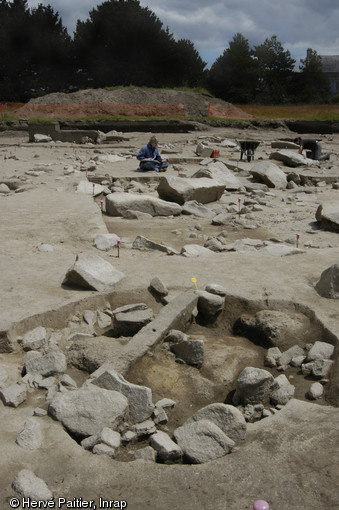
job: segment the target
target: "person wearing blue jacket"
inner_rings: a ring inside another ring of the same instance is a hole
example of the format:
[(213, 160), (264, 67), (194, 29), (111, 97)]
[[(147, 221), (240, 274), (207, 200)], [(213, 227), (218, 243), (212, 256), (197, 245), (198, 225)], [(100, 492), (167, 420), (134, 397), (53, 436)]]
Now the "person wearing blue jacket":
[(169, 164), (167, 159), (163, 159), (160, 155), (158, 148), (158, 141), (155, 135), (151, 137), (147, 145), (143, 146), (139, 151), (136, 157), (139, 161), (139, 168), (143, 171), (148, 171), (165, 172)]

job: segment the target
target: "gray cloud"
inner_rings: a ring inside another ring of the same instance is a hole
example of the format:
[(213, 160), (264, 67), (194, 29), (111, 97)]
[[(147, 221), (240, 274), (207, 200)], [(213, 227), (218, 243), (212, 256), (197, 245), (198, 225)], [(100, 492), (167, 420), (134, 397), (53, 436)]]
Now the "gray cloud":
[[(167, 25), (176, 39), (186, 38), (192, 41), (203, 59), (210, 65), (221, 55), (237, 32), (242, 33), (252, 46), (263, 43), (265, 39), (275, 34), (285, 50), (289, 50), (293, 58), (298, 61), (306, 56), (306, 49), (310, 47), (319, 54), (339, 54), (339, 0), (284, 0), (217, 0), (140, 0), (141, 6), (147, 7), (156, 14), (166, 28)], [(71, 36), (75, 29), (77, 19), (86, 20), (89, 16), (89, 11), (101, 4), (104, 1), (86, 0), (28, 0), (28, 7), (35, 7), (40, 3), (45, 5), (50, 4), (54, 11), (58, 11)]]

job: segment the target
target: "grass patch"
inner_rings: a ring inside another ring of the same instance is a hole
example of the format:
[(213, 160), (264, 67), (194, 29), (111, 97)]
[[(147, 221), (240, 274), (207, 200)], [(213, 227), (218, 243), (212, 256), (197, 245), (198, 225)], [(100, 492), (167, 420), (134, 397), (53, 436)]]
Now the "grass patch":
[(253, 115), (255, 119), (262, 120), (280, 119), (283, 120), (309, 120), (328, 121), (339, 120), (339, 105), (326, 104), (324, 105), (292, 105), (288, 106), (270, 105), (236, 105), (245, 112)]
[(96, 121), (101, 122), (105, 121), (109, 122), (122, 121), (141, 121), (145, 122), (152, 121), (168, 121), (189, 120), (182, 118), (177, 117), (153, 116), (146, 117), (115, 115), (117, 116), (101, 115), (96, 116), (66, 117), (59, 117), (51, 119), (49, 118), (33, 118), (25, 119), (32, 123), (45, 123), (60, 122), (85, 121), (94, 122)]
[(0, 115), (0, 121), (7, 122), (15, 121), (19, 120), (19, 116), (18, 118), (14, 113), (11, 113), (6, 111), (1, 114)]

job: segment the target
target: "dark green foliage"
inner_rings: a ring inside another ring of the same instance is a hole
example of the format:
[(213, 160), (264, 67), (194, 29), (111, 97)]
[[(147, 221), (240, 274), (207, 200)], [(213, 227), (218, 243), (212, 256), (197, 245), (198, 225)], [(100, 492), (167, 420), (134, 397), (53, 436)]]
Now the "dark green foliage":
[(188, 41), (175, 41), (168, 29), (163, 29), (163, 25), (153, 12), (146, 7), (141, 7), (138, 0), (107, 0), (89, 13), (91, 18), (84, 22), (78, 21), (74, 39), (75, 55), (78, 72), (78, 86), (83, 87), (99, 87), (121, 85), (131, 85), (160, 87), (169, 86), (178, 86), (188, 83), (192, 86), (200, 85), (203, 70), (205, 63), (201, 60), (192, 43)]
[(233, 103), (251, 103), (254, 99), (257, 80), (257, 63), (253, 57), (253, 52), (250, 48), (248, 40), (244, 38), (242, 34), (237, 33), (229, 44), (229, 48), (224, 51), (223, 55), (218, 58), (211, 68), (208, 77), (208, 86), (210, 91), (218, 97)]
[(57, 13), (53, 13), (52, 7), (40, 5), (30, 11), (27, 6), (27, 0), (15, 0), (11, 3), (1, 0), (0, 5), (0, 46), (2, 50), (0, 54), (0, 100), (15, 101), (25, 101), (35, 95), (40, 95), (66, 88), (70, 81), (71, 41)]
[(330, 97), (330, 85), (322, 70), (321, 58), (317, 53), (309, 47), (306, 58), (301, 60), (299, 86), (298, 99), (303, 102), (317, 104), (328, 102)]
[(281, 104), (290, 101), (290, 93), (293, 81), (293, 72), (295, 61), (291, 57), (289, 50), (285, 50), (274, 34), (269, 40), (267, 37), (264, 43), (255, 47), (254, 54), (257, 60), (258, 66), (258, 85), (257, 99), (261, 102), (269, 104)]
[(80, 88), (91, 88), (121, 86), (178, 87), (205, 87), (216, 96), (232, 103), (260, 103), (280, 104), (290, 102), (320, 103), (330, 100), (329, 84), (322, 71), (320, 58), (315, 51), (309, 49), (306, 59), (301, 61), (300, 72), (295, 72), (294, 67), (295, 62), (274, 35), (262, 44), (251, 48), (247, 39), (240, 33), (235, 34), (227, 49), (216, 60), (209, 71), (204, 70), (206, 65), (190, 40), (186, 39), (175, 40), (169, 30), (149, 8), (141, 6), (139, 0), (107, 0), (90, 11), (87, 21), (78, 21), (73, 40), (68, 34), (57, 12), (49, 5), (28, 9), (27, 0), (0, 0), (0, 101), (26, 101), (32, 97), (60, 91), (70, 91)]
[(218, 58), (211, 68), (208, 78), (208, 84), (209, 90), (219, 97), (231, 102), (243, 104), (248, 103), (257, 103), (280, 104), (291, 100), (294, 81), (294, 73), (293, 69), (295, 62), (292, 58), (289, 51), (285, 51), (275, 35), (268, 39), (262, 44), (251, 49), (247, 40), (238, 32), (229, 44), (229, 48), (224, 51), (223, 55)]

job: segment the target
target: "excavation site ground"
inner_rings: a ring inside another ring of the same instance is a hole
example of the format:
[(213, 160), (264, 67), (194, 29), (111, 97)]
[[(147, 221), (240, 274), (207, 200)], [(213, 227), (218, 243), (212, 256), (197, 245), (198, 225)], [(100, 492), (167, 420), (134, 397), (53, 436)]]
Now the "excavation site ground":
[[(115, 138), (98, 144), (86, 139), (81, 143), (42, 140), (30, 143), (28, 131), (4, 131), (0, 133), (0, 177), (1, 193), (1, 269), (0, 360), (1, 390), (16, 385), (27, 388), (25, 400), (15, 406), (1, 403), (1, 508), (10, 508), (11, 497), (23, 498), (13, 482), (22, 470), (30, 470), (47, 485), (49, 498), (94, 500), (126, 501), (131, 509), (205, 508), (230, 510), (251, 509), (256, 499), (268, 500), (271, 510), (339, 508), (338, 473), (338, 300), (324, 297), (315, 289), (323, 271), (339, 262), (339, 238), (335, 226), (322, 223), (315, 218), (319, 205), (338, 205), (339, 159), (339, 133), (302, 135), (322, 140), (323, 151), (331, 154), (329, 161), (292, 168), (269, 158), (277, 141), (292, 142), (296, 134), (283, 125), (274, 129), (200, 126), (198, 130), (193, 127), (185, 133), (140, 131), (109, 132)], [(295, 389), (292, 398), (280, 406), (266, 400), (261, 407), (238, 405), (246, 419), (246, 437), (236, 442), (230, 453), (196, 464), (186, 456), (162, 456), (151, 437), (161, 432), (171, 438), (196, 412), (214, 403), (233, 407), (239, 375), (248, 367), (267, 371), (275, 378), (283, 375)], [(157, 421), (154, 413), (135, 429), (126, 417), (116, 428), (122, 439), (114, 454), (82, 447), (81, 442), (92, 433), (75, 433), (73, 426), (60, 419), (55, 399), (76, 392), (87, 395), (89, 383), (101, 377), (100, 368), (104, 363), (119, 372), (130, 384), (151, 388), (153, 405), (165, 398), (176, 403), (163, 409), (168, 417)], [(162, 178), (186, 181), (211, 163), (223, 163), (241, 185), (238, 189), (225, 189), (218, 199), (195, 205), (195, 213), (114, 215), (108, 213), (110, 196), (126, 195), (159, 198), (158, 187)], [(284, 352), (297, 344), (303, 351), (305, 365), (310, 347), (319, 341), (334, 347), (328, 376), (316, 378), (299, 365), (269, 366), (265, 357), (279, 335), (284, 337), (280, 350)], [(77, 259), (89, 253), (104, 260), (124, 275), (111, 289), (100, 291), (67, 282), (66, 275)], [(23, 348), (27, 334), (39, 327), (46, 329), (46, 343), (37, 349), (40, 357), (52, 352), (64, 354), (67, 364), (62, 373), (28, 379), (25, 368), (34, 355)], [(170, 163), (166, 173), (139, 172), (136, 154), (153, 133), (159, 137), (159, 151)], [(131, 335), (114, 333), (115, 311), (121, 307), (143, 304), (135, 313), (153, 311), (152, 319)], [(265, 187), (251, 173), (254, 164), (272, 160), (296, 185), (283, 188)], [(173, 340), (167, 338), (170, 331), (180, 331), (193, 342), (203, 342), (203, 361), (194, 364), (175, 352)], [(38, 448), (16, 440), (32, 417), (42, 433)], [(209, 285), (213, 292), (208, 294), (222, 303), (216, 313), (203, 309), (199, 299)], [(259, 141), (253, 159), (240, 158), (239, 140)], [(98, 248), (98, 235), (115, 234), (118, 240), (105, 249)], [(220, 151), (216, 159), (197, 155), (198, 144)], [(315, 399), (309, 398), (310, 385), (321, 380), (324, 392)], [(164, 296), (156, 292), (150, 282), (157, 277), (169, 293)], [(68, 375), (76, 386), (68, 389), (60, 379)], [(214, 218), (223, 214), (227, 215), (220, 224)], [(150, 444), (156, 454), (148, 459)]]

